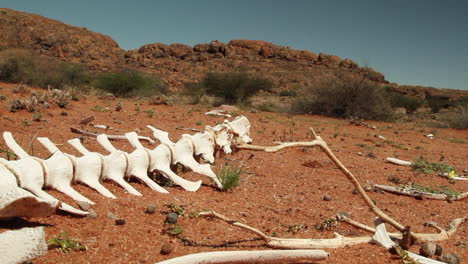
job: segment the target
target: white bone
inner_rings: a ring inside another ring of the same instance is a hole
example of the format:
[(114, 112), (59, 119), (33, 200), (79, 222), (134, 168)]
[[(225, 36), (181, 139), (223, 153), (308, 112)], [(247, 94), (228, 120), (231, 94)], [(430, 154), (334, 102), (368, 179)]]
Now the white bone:
[(398, 159), (394, 158), (387, 157), (386, 160), (391, 163), (404, 166), (411, 166), (412, 164), (411, 162)]
[(106, 150), (110, 152), (109, 156), (100, 154), (103, 160), (102, 179), (108, 179), (113, 181), (119, 185), (126, 190), (130, 194), (138, 196), (142, 196), (142, 194), (138, 191), (124, 179), (128, 164), (128, 160), (126, 154), (122, 151), (116, 149), (109, 141), (108, 137), (103, 134), (97, 136), (97, 140)]
[(230, 122), (226, 120), (225, 119), (224, 123), (235, 135), (235, 140), (237, 144), (248, 144), (252, 142), (252, 138), (250, 138), (250, 123), (246, 117), (244, 116), (237, 116), (234, 120)]
[(210, 110), (210, 111), (205, 113), (205, 115), (221, 116), (230, 117), (232, 116), (225, 111), (226, 110), (218, 109), (213, 109), (215, 110)]
[(50, 146), (46, 149), (54, 150), (53, 155), (46, 160), (38, 159), (37, 160), (42, 163), (45, 171), (45, 186), (50, 187), (68, 195), (73, 199), (77, 201), (81, 201), (86, 202), (92, 204), (96, 204), (90, 200), (82, 195), (72, 188), (70, 184), (71, 184), (73, 180), (74, 172), (73, 164), (69, 157), (60, 151), (46, 138), (37, 138), (39, 142), (44, 145), (50, 142)]
[[(201, 174), (210, 178), (214, 181), (218, 188), (222, 188), (222, 185), (216, 175), (212, 170), (210, 164), (200, 164), (195, 160), (193, 156), (194, 152), (194, 147), (193, 140), (187, 137), (183, 137), (176, 143), (171, 142), (167, 135), (168, 133), (155, 128), (151, 126), (146, 126), (153, 131), (153, 136), (161, 142), (163, 142), (170, 148), (173, 155), (172, 158), (172, 164), (180, 163), (185, 167), (197, 173)], [(160, 135), (163, 138), (159, 138)]]
[(171, 151), (170, 147), (164, 144), (159, 145), (154, 150), (149, 150), (143, 147), (140, 142), (136, 137), (136, 132), (135, 134), (131, 133), (133, 134), (129, 134), (129, 141), (132, 146), (138, 149), (143, 149), (146, 151), (150, 161), (149, 166), (149, 172), (159, 171), (161, 174), (186, 190), (195, 192), (200, 188), (202, 181), (192, 182), (184, 179), (173, 172), (170, 168), (172, 157)]
[(214, 127), (208, 126), (205, 127), (205, 130), (209, 132), (214, 140), (216, 145), (219, 149), (223, 150), (224, 153), (229, 154), (232, 152), (231, 146), (233, 138), (233, 134), (229, 132), (227, 126), (223, 124), (219, 124)]
[(157, 264), (211, 264), (234, 263), (288, 263), (306, 260), (309, 261), (325, 260), (328, 256), (330, 254), (323, 250), (257, 250), (247, 251), (229, 251), (207, 252), (192, 254), (174, 258), (156, 263)]
[(186, 134), (182, 135), (182, 137), (186, 137), (190, 139), (192, 142), (194, 146), (194, 155), (197, 156), (201, 156), (206, 162), (210, 163), (214, 163), (214, 153), (215, 145), (214, 140), (212, 136), (209, 132), (205, 131), (204, 132), (200, 132), (196, 133), (193, 135)]
[[(99, 176), (101, 172), (101, 163), (100, 158), (93, 154), (89, 152), (85, 154), (81, 157), (79, 157), (61, 152), (48, 138), (42, 137), (37, 140), (50, 152), (54, 155), (58, 155), (59, 153), (68, 159), (71, 164), (73, 169), (72, 182), (79, 182), (84, 184), (94, 189), (106, 197), (111, 198), (116, 198), (110, 191), (100, 184), (99, 180)], [(81, 145), (79, 139), (72, 139), (70, 144), (73, 146), (77, 146)]]
[(4, 218), (19, 217), (34, 217), (49, 216), (54, 213), (55, 213), (58, 207), (58, 201), (49, 202), (36, 197), (29, 192), (19, 187), (15, 175), (6, 167), (1, 162), (0, 165), (0, 219)]
[[(7, 161), (3, 159), (0, 159), (4, 165), (7, 164), (8, 169), (13, 172), (18, 179), (20, 187), (31, 192), (40, 198), (50, 202), (54, 202), (58, 200), (44, 191), (42, 189), (45, 183), (43, 165), (34, 158), (28, 155), (16, 142), (13, 138), (10, 132), (4, 132), (3, 135), (7, 146), (21, 158), (19, 160), (11, 161)], [(77, 209), (63, 202), (62, 201), (59, 209), (71, 213), (79, 215), (86, 215), (89, 213), (78, 209)]]
[(148, 171), (150, 163), (150, 157), (145, 149), (141, 145), (138, 141), (138, 136), (135, 132), (125, 133), (127, 139), (134, 144), (140, 144), (140, 147), (135, 149), (132, 153), (126, 154), (129, 162), (127, 167), (126, 176), (133, 176), (144, 182), (148, 186), (152, 189), (159, 192), (164, 193), (168, 193), (168, 191), (163, 188), (156, 183), (148, 177)]
[(47, 254), (47, 245), (45, 239), (44, 227), (34, 227), (32, 228), (24, 228), (17, 230), (6, 231), (0, 234), (0, 263), (8, 264), (19, 263), (26, 263), (35, 258)]

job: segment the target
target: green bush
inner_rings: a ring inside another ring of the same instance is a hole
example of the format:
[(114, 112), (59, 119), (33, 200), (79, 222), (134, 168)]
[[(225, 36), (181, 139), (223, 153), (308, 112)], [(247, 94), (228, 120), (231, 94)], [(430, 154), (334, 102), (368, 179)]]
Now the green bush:
[(208, 73), (203, 79), (201, 83), (202, 87), (205, 89), (206, 93), (223, 98), (225, 103), (231, 104), (236, 103), (245, 103), (247, 99), (261, 90), (268, 91), (273, 87), (273, 82), (267, 79), (253, 77), (245, 73)]
[(426, 97), (426, 100), (433, 113), (437, 113), (443, 108), (448, 108), (451, 104), (449, 98), (441, 96), (430, 96), (430, 95)]
[(100, 89), (110, 92), (116, 96), (125, 97), (140, 96), (144, 97), (162, 93), (163, 94), (167, 93), (167, 89), (163, 81), (159, 78), (154, 76), (150, 76), (138, 71), (132, 70), (123, 70), (116, 73), (104, 73), (97, 76), (95, 86)]
[(460, 129), (468, 129), (468, 109), (463, 109), (461, 113), (457, 113), (453, 119), (451, 120), (450, 125), (451, 128)]
[(282, 90), (279, 95), (280, 96), (297, 96), (297, 92), (293, 90)]
[(188, 101), (189, 104), (196, 104), (200, 103), (200, 102), (203, 97), (205, 93), (205, 89), (201, 83), (188, 82), (190, 83), (185, 83), (184, 86), (182, 93), (183, 95), (187, 96), (189, 100)]
[(401, 107), (405, 108), (408, 113), (412, 113), (422, 106), (423, 102), (424, 101), (419, 98), (415, 97), (406, 95), (398, 94), (393, 94), (391, 97), (391, 105), (394, 107)]
[(298, 113), (305, 113), (320, 114), (329, 116), (346, 118), (351, 117), (374, 120), (390, 121), (394, 119), (394, 114), (387, 91), (381, 87), (374, 83), (361, 79), (335, 78), (326, 85), (316, 88), (298, 99), (294, 105), (292, 111)]
[(54, 58), (34, 55), (29, 51), (13, 49), (0, 51), (0, 80), (15, 83), (23, 83), (34, 86), (45, 88), (49, 86), (60, 89), (66, 86), (78, 87), (89, 83), (90, 79), (89, 73), (87, 67), (83, 65), (74, 63), (60, 61)]

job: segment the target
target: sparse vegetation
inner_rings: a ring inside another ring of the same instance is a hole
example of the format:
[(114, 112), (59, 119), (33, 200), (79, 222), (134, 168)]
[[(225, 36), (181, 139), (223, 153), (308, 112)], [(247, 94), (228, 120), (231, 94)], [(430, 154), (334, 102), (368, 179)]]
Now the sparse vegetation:
[(447, 140), (453, 143), (466, 144), (468, 144), (468, 141), (465, 140), (452, 137), (448, 138), (447, 139)]
[(42, 113), (38, 112), (37, 112), (35, 113), (34, 113), (33, 117), (33, 121), (39, 122), (41, 121), (43, 116)]
[(245, 73), (234, 72), (228, 73), (215, 73), (213, 72), (206, 75), (198, 86), (193, 86), (190, 88), (194, 89), (194, 88), (205, 91), (208, 94), (223, 98), (224, 103), (233, 104), (245, 103), (252, 96), (261, 90), (268, 91), (273, 87), (273, 82), (267, 79), (257, 77), (253, 77)]
[(86, 251), (87, 249), (85, 245), (80, 241), (75, 239), (69, 238), (66, 232), (61, 232), (58, 236), (49, 240), (47, 244), (49, 250), (51, 249), (55, 249), (59, 250), (63, 253), (66, 253), (72, 251)]
[(176, 224), (170, 231), (169, 229), (169, 234), (173, 236), (177, 236), (182, 234), (184, 231), (184, 229), (178, 225)]
[(338, 226), (338, 222), (337, 222), (336, 218), (334, 218), (330, 217), (325, 219), (319, 224), (315, 226), (316, 229), (320, 231), (329, 231)]
[(433, 187), (425, 185), (420, 185), (416, 183), (411, 183), (410, 187), (421, 192), (437, 194), (444, 194), (448, 196), (455, 196), (460, 195), (460, 192), (453, 190), (450, 186), (442, 185), (444, 186)]
[(151, 95), (166, 93), (167, 91), (165, 84), (160, 78), (154, 76), (150, 76), (138, 71), (130, 70), (123, 70), (116, 73), (105, 73), (97, 76), (96, 82), (95, 84), (96, 88), (109, 92), (117, 96), (123, 97), (142, 96), (153, 96)]
[(175, 204), (176, 203), (169, 202), (164, 205), (169, 208), (172, 212), (177, 213), (179, 216), (183, 216), (185, 214), (186, 210), (186, 208), (184, 206)]
[(400, 94), (393, 94), (391, 97), (391, 105), (394, 107), (400, 107), (405, 108), (408, 113), (412, 113), (416, 111), (417, 109), (423, 105), (423, 100), (419, 98), (411, 96)]
[(364, 79), (349, 79), (343, 77), (339, 78), (335, 78), (327, 84), (310, 91), (310, 95), (299, 97), (292, 110), (297, 113), (305, 113), (320, 114), (329, 116), (345, 118), (352, 117), (373, 120), (391, 121), (395, 118), (387, 91), (381, 87)]
[(218, 175), (219, 180), (220, 180), (223, 187), (223, 191), (228, 191), (232, 190), (238, 186), (239, 185), (240, 177), (244, 172), (242, 168), (242, 166), (237, 166), (229, 165), (221, 168), (221, 170)]
[(57, 59), (48, 57), (35, 55), (28, 51), (15, 49), (9, 49), (0, 51), (0, 80), (15, 83), (23, 83), (44, 88), (51, 87), (60, 89), (67, 85), (75, 87), (88, 84), (90, 80), (90, 76), (86, 66), (79, 64), (67, 62), (63, 62)]
[(453, 167), (444, 163), (433, 163), (428, 161), (422, 156), (420, 156), (417, 160), (412, 163), (412, 167), (415, 172), (418, 173), (431, 174), (435, 172), (449, 173), (450, 172), (455, 169)]
[(289, 96), (294, 97), (292, 96), (297, 96), (297, 92), (293, 90), (282, 90), (279, 94), (279, 96)]

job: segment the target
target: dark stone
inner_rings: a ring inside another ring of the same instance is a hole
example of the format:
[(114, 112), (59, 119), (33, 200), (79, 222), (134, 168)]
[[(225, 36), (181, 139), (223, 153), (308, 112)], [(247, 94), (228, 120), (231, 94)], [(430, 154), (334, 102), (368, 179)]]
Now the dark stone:
[(127, 222), (123, 219), (119, 218), (115, 220), (115, 225), (125, 225), (126, 223)]
[(328, 195), (324, 195), (323, 198), (324, 201), (331, 201), (332, 200), (332, 196), (327, 194)]
[(173, 250), (171, 244), (168, 243), (164, 243), (161, 248), (161, 249), (160, 253), (164, 255), (167, 255), (173, 252), (171, 251)]
[(154, 204), (149, 204), (146, 209), (145, 213), (150, 214), (154, 214), (156, 210), (156, 205)]
[(176, 224), (178, 220), (178, 214), (173, 212), (170, 212), (167, 216), (166, 218), (166, 222), (172, 224)]

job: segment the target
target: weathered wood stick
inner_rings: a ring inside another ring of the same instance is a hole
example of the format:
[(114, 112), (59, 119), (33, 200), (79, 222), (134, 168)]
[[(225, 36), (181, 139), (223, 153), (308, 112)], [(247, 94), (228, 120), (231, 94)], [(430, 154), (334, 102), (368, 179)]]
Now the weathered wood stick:
[(463, 193), (456, 195), (451, 195), (435, 193), (422, 192), (414, 189), (411, 189), (402, 187), (398, 187), (383, 185), (374, 185), (374, 188), (377, 189), (393, 193), (398, 194), (414, 197), (422, 197), (427, 199), (440, 200), (448, 200), (453, 201), (462, 200), (468, 197), (468, 192)]
[[(86, 135), (86, 136), (97, 137), (99, 134), (94, 133), (81, 130), (81, 129), (71, 127), (70, 130), (74, 133)], [(127, 138), (123, 135), (106, 135), (108, 139), (115, 140), (127, 140)], [(138, 137), (139, 140), (143, 140), (149, 142), (150, 144), (154, 144), (156, 142), (149, 137), (139, 136)]]

